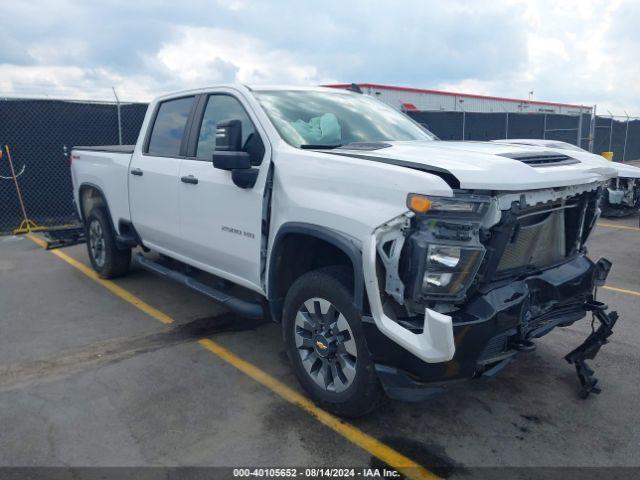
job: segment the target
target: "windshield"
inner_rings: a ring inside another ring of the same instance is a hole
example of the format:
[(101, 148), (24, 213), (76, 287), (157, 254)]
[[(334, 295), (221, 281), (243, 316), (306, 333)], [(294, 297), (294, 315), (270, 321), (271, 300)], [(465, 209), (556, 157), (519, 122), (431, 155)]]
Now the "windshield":
[(433, 140), (434, 136), (406, 116), (379, 101), (365, 95), (353, 93), (292, 90), (288, 91), (259, 91), (254, 93), (281, 136), (288, 143), (296, 147), (335, 147), (356, 142), (400, 141), (415, 140)]

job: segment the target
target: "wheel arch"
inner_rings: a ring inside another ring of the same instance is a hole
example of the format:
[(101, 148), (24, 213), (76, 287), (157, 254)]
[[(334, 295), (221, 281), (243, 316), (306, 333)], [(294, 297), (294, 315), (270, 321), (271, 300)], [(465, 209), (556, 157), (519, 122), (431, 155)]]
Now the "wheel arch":
[[(113, 219), (109, 205), (106, 196), (100, 187), (92, 183), (84, 182), (79, 188), (79, 209), (81, 219), (84, 223), (88, 214), (95, 205), (104, 207), (114, 235), (116, 235), (118, 243), (121, 248), (132, 247), (139, 245), (144, 246), (141, 238), (131, 221), (120, 218), (117, 223)], [(127, 236), (133, 240), (126, 239)]]
[(79, 211), (81, 216), (81, 220), (85, 222), (86, 218), (93, 207), (98, 206), (103, 206), (105, 209), (112, 228), (114, 232), (118, 232), (116, 225), (113, 220), (106, 196), (100, 187), (94, 184), (87, 182), (83, 182), (79, 188)]
[(350, 237), (342, 233), (329, 228), (300, 222), (291, 222), (282, 225), (276, 234), (268, 264), (268, 284), (267, 295), (271, 317), (277, 322), (281, 320), (284, 298), (291, 284), (304, 273), (324, 266), (345, 264), (350, 267), (353, 273), (354, 307), (361, 313), (365, 306), (365, 290), (361, 249), (358, 243)]

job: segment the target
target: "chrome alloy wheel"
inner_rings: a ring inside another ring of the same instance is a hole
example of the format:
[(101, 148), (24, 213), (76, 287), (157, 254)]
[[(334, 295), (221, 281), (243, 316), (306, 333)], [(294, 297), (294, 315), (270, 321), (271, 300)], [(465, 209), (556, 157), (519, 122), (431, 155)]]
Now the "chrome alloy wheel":
[(101, 224), (97, 219), (93, 219), (89, 226), (89, 245), (92, 257), (98, 267), (103, 267), (106, 260), (106, 247), (103, 230)]
[(297, 313), (294, 326), (294, 333), (295, 343), (304, 368), (317, 385), (328, 391), (338, 393), (347, 389), (352, 383), (356, 374), (357, 351), (356, 344), (350, 327), (344, 316), (328, 301), (320, 298), (312, 298), (303, 303)]

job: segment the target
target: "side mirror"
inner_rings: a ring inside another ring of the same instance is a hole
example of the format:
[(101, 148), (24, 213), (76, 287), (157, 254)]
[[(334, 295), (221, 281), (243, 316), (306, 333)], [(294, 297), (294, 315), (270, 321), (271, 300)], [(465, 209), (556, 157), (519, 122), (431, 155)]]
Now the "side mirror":
[(218, 169), (230, 171), (234, 170), (251, 168), (250, 157), (248, 153), (240, 151), (219, 151), (215, 150), (213, 154), (213, 166)]
[(236, 186), (244, 189), (251, 188), (255, 185), (259, 171), (258, 169), (252, 168), (250, 154), (242, 150), (242, 124), (240, 120), (235, 119), (218, 123), (216, 126), (216, 144), (212, 159), (214, 168), (230, 171), (232, 172), (232, 180)]
[(240, 120), (235, 119), (218, 123), (216, 126), (215, 149), (213, 155), (213, 164), (215, 168), (230, 171), (238, 169), (249, 169), (251, 166), (249, 154), (242, 151), (242, 125)]
[(222, 122), (221, 122), (216, 125), (216, 136), (215, 151), (233, 151), (237, 152), (242, 150), (242, 124), (240, 120), (234, 119)]

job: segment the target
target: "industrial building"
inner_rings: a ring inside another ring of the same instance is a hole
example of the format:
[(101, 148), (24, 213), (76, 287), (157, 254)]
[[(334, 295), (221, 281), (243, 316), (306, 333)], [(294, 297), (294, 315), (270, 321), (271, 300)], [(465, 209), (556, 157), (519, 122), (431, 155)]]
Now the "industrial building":
[[(456, 111), (490, 113), (540, 113), (574, 115), (592, 113), (592, 107), (588, 106), (551, 102), (517, 99), (471, 94), (449, 92), (425, 89), (396, 86), (367, 83), (357, 83), (358, 87), (366, 94), (374, 96), (393, 107), (405, 111)], [(337, 88), (349, 88), (352, 84), (334, 84), (326, 86)]]

